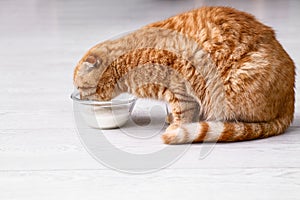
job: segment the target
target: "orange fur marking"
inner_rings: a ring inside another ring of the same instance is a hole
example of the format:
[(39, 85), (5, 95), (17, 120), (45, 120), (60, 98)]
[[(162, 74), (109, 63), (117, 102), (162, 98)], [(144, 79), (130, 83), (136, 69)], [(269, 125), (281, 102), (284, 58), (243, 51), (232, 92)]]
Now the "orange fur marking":
[(208, 133), (209, 127), (208, 123), (206, 122), (200, 122), (200, 127), (201, 127), (198, 137), (193, 141), (196, 142), (200, 142), (204, 141), (205, 138), (207, 133)]

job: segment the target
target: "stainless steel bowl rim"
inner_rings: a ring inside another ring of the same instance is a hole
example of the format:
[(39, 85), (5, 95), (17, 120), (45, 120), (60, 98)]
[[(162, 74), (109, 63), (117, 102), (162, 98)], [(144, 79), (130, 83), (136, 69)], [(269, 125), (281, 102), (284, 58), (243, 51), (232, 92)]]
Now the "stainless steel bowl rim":
[(73, 92), (70, 97), (71, 97), (72, 100), (78, 103), (87, 105), (91, 105), (108, 106), (113, 106), (126, 105), (134, 103), (137, 99), (136, 97), (133, 97), (126, 100), (119, 99), (110, 101), (103, 101), (87, 100), (83, 100), (79, 98), (78, 97), (79, 93), (77, 92)]

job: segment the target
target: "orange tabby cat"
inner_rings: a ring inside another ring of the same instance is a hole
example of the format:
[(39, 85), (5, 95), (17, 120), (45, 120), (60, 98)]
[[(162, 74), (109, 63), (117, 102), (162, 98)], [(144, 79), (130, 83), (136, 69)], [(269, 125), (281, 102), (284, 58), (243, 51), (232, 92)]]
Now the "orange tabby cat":
[(276, 39), (273, 29), (258, 22), (252, 15), (226, 7), (204, 7), (145, 26), (134, 32), (120, 38), (103, 42), (90, 49), (77, 65), (74, 74), (74, 84), (78, 88), (83, 99), (108, 100), (123, 92), (129, 92), (140, 98), (152, 98), (167, 101), (172, 109), (173, 121), (161, 138), (168, 144), (172, 144), (207, 141), (238, 141), (269, 137), (283, 133), (289, 126), (293, 119), (294, 107), (294, 92), (295, 70), (294, 63)]

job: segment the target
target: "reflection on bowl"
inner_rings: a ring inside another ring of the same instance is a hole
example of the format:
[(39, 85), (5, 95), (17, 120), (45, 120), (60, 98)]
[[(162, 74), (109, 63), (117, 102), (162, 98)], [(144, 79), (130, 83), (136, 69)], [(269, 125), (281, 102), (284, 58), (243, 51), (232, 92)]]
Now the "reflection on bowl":
[(113, 128), (117, 128), (123, 126), (128, 120), (130, 116), (131, 111), (133, 108), (136, 101), (136, 98), (126, 93), (122, 94), (110, 101), (101, 101), (81, 100), (79, 94), (76, 90), (71, 96), (71, 98), (78, 109), (79, 113), (81, 114), (87, 125), (93, 128), (108, 129)]

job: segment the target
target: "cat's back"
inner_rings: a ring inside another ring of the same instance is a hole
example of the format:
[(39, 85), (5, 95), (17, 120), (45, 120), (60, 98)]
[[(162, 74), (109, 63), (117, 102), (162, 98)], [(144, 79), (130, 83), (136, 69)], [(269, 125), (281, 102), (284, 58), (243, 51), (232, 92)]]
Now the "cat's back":
[(264, 42), (275, 39), (274, 30), (258, 21), (253, 15), (228, 7), (201, 7), (201, 8), (189, 11), (172, 17), (165, 20), (150, 24), (145, 27), (152, 27), (164, 29), (170, 29), (188, 36), (195, 40), (206, 52), (210, 53), (215, 62), (218, 62), (225, 59), (239, 59), (244, 53), (257, 49), (257, 44), (263, 41)]
[[(233, 119), (258, 121), (263, 120), (267, 121), (283, 114), (284, 113), (292, 117), (294, 108), (294, 85), (295, 67), (292, 60), (280, 44), (276, 39), (273, 29), (257, 20), (253, 15), (227, 7), (204, 7), (174, 16), (168, 19), (151, 24), (148, 27), (163, 29), (168, 29), (183, 34), (197, 42), (201, 49), (208, 54), (217, 69), (217, 75), (215, 78), (222, 81), (225, 93), (227, 119), (231, 119), (231, 115), (236, 117)], [(280, 109), (284, 107), (288, 107), (288, 109)]]
[(179, 32), (185, 33), (193, 37), (199, 37), (202, 30), (206, 30), (207, 31), (206, 35), (208, 39), (209, 36), (216, 36), (213, 32), (219, 32), (222, 34), (226, 34), (234, 30), (238, 31), (235, 36), (242, 34), (249, 35), (253, 36), (253, 33), (265, 33), (274, 34), (273, 30), (259, 21), (252, 15), (248, 13), (229, 7), (203, 7), (196, 9), (179, 14), (164, 20), (153, 23), (148, 25), (147, 27), (154, 27), (175, 30)]

